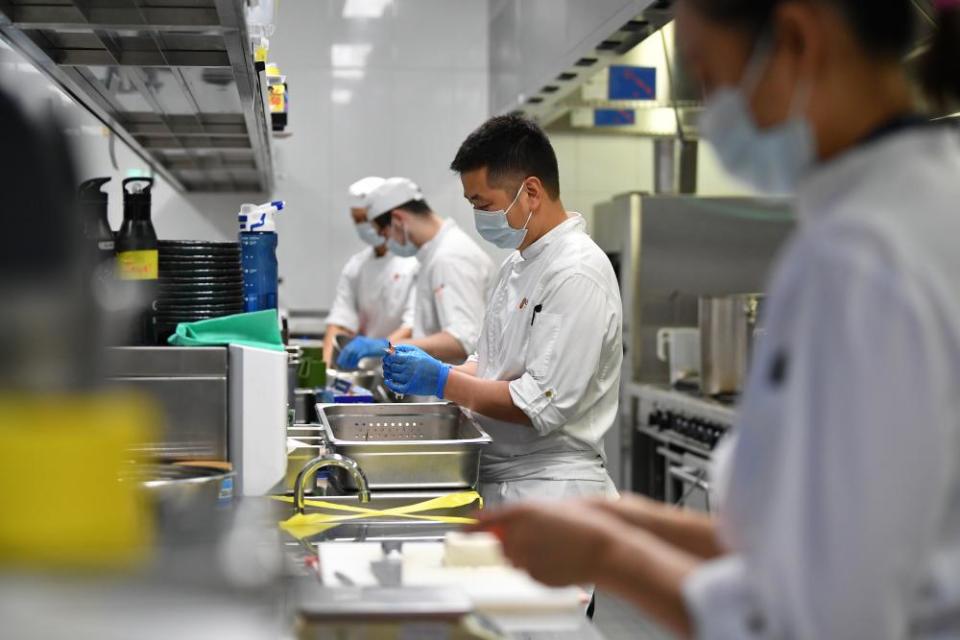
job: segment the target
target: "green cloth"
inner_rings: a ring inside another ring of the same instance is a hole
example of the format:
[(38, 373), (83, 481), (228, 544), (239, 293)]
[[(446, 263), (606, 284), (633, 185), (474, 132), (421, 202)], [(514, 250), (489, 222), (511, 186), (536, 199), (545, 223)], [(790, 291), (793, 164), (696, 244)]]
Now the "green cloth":
[(235, 344), (283, 352), (284, 346), (279, 328), (278, 315), (275, 309), (239, 314), (189, 323), (179, 323), (176, 332), (168, 338), (169, 344), (179, 346), (209, 346)]

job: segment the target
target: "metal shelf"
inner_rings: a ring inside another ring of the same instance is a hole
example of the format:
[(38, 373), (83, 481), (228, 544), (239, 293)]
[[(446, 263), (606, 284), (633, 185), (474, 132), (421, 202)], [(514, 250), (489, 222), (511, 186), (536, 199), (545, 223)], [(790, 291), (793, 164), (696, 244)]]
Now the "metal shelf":
[(245, 20), (243, 0), (0, 0), (0, 37), (14, 47), (104, 123), (179, 191), (272, 191), (273, 179), (269, 113), (266, 103), (266, 77), (256, 70)]

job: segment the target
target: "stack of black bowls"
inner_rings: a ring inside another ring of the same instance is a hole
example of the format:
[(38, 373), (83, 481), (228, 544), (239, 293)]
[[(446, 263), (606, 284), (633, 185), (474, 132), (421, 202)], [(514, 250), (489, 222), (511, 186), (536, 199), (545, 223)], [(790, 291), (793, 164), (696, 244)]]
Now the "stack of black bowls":
[(233, 242), (179, 241), (159, 241), (159, 272), (158, 293), (154, 305), (156, 337), (159, 344), (165, 344), (168, 337), (175, 331), (178, 324), (230, 315), (243, 312), (243, 286), (239, 244)]

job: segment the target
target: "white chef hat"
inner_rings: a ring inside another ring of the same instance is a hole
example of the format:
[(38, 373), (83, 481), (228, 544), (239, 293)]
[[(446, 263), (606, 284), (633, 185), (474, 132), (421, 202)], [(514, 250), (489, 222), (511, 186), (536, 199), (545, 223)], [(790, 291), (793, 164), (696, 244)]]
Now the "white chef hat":
[(423, 201), (424, 197), (419, 187), (411, 180), (401, 177), (393, 177), (386, 180), (369, 195), (369, 208), (368, 213), (370, 218), (375, 218), (411, 201)]
[(385, 182), (383, 178), (374, 176), (371, 176), (360, 179), (349, 186), (349, 204), (350, 208), (368, 208), (370, 203), (369, 200), (371, 193)]

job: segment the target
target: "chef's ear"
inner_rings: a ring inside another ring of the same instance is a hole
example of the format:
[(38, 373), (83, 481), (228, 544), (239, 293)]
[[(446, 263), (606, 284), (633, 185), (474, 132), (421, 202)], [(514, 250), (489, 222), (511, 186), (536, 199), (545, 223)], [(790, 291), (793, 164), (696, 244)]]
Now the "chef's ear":
[(547, 198), (547, 194), (543, 184), (538, 177), (529, 177), (524, 180), (523, 187), (523, 192), (526, 196), (529, 208), (534, 211), (538, 210), (542, 202)]
[(408, 214), (400, 210), (392, 210), (391, 213), (391, 226), (399, 229), (402, 225), (406, 223), (408, 219)]

